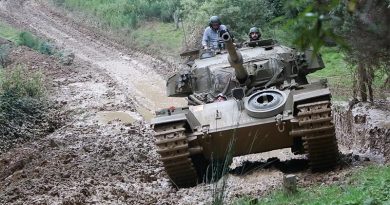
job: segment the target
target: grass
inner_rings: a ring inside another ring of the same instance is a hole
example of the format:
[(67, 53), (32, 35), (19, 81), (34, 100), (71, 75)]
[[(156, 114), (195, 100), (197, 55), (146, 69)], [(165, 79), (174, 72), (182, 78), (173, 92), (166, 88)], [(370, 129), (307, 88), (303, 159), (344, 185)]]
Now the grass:
[(352, 86), (352, 71), (344, 60), (344, 56), (335, 48), (323, 48), (321, 52), (322, 57), (325, 65), (325, 68), (309, 75), (309, 78), (328, 78), (328, 81), (332, 84), (340, 84), (340, 83), (346, 86)]
[(373, 165), (356, 171), (345, 182), (338, 185), (320, 185), (304, 188), (299, 188), (298, 194), (290, 196), (285, 194), (280, 190), (274, 192), (260, 199), (255, 199), (243, 198), (233, 203), (237, 205), (262, 204), (293, 205), (297, 204), (301, 205), (326, 204), (354, 205), (367, 204), (373, 205), (386, 204), (390, 204), (390, 166)]
[(140, 27), (131, 34), (133, 40), (137, 43), (139, 48), (145, 48), (149, 50), (154, 50), (162, 52), (171, 56), (178, 56), (181, 48), (182, 48), (182, 43), (184, 34), (182, 29), (175, 30), (174, 24), (170, 23), (154, 22), (147, 22), (144, 26)]
[(8, 40), (14, 42), (12, 43), (18, 44), (20, 41), (19, 37), (20, 31), (16, 29), (5, 23), (1, 22), (0, 23), (0, 37)]
[(86, 0), (82, 1), (76, 0), (53, 0), (54, 4), (58, 6), (63, 6), (68, 9), (73, 10), (82, 11), (88, 14), (99, 18), (103, 24), (116, 29), (123, 28), (134, 28), (137, 23), (137, 19), (136, 12), (139, 6), (137, 5), (131, 4), (131, 1), (125, 0), (106, 1), (98, 0)]
[(21, 66), (17, 66), (17, 67), (11, 70), (5, 70), (0, 73), (0, 96), (3, 100), (5, 97), (15, 99), (26, 97), (37, 98), (41, 98), (45, 94), (43, 83), (43, 76), (40, 72), (31, 73), (27, 71), (25, 67)]
[(19, 35), (19, 44), (17, 45), (21, 45), (26, 46), (35, 50), (38, 51), (43, 54), (52, 55), (56, 53), (57, 52), (56, 49), (53, 44), (52, 44), (37, 37), (29, 32), (20, 32)]
[(325, 68), (317, 71), (314, 73), (308, 75), (309, 81), (325, 78), (328, 80), (329, 85), (332, 92), (333, 98), (335, 100), (347, 100), (351, 97), (351, 93), (353, 84), (353, 74), (352, 70), (349, 66), (344, 60), (344, 56), (338, 49), (333, 47), (329, 48), (324, 46), (320, 52), (324, 62)]
[(40, 38), (29, 32), (23, 31), (18, 30), (3, 22), (0, 22), (0, 37), (9, 40), (15, 44), (18, 45), (26, 46), (37, 51), (38, 51), (43, 54), (52, 55), (56, 53), (57, 51), (53, 44), (47, 41)]

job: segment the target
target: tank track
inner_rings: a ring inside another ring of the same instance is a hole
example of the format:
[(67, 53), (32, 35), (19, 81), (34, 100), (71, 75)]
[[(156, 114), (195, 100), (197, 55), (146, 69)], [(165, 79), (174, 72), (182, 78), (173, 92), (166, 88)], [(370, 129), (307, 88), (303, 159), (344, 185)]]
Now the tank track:
[(332, 168), (337, 165), (339, 157), (337, 142), (335, 134), (335, 128), (332, 122), (331, 107), (330, 101), (322, 101), (318, 102), (302, 104), (297, 106), (298, 110), (297, 116), (298, 120), (298, 125), (291, 131), (291, 135), (296, 136), (301, 136), (302, 138), (304, 150), (308, 155), (310, 168), (314, 171), (319, 171)]
[(180, 122), (180, 123), (169, 124), (157, 126), (155, 128), (155, 134), (157, 149), (157, 153), (159, 153), (161, 157), (160, 159), (163, 163), (166, 171), (169, 177), (174, 184), (178, 187), (189, 187), (197, 185), (198, 176), (191, 159), (189, 149), (187, 137), (185, 133), (184, 123)]

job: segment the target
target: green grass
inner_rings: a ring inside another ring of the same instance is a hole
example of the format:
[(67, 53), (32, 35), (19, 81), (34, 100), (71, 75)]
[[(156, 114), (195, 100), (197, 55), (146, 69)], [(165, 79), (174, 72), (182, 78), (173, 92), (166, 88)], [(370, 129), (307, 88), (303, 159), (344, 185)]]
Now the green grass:
[(344, 56), (335, 48), (324, 48), (321, 50), (321, 54), (325, 65), (325, 68), (309, 75), (309, 78), (312, 79), (327, 78), (330, 83), (334, 85), (338, 84), (346, 86), (352, 86), (352, 71), (344, 60)]
[(289, 205), (312, 205), (329, 204), (352, 205), (368, 204), (373, 205), (386, 204), (390, 204), (390, 165), (385, 166), (374, 165), (361, 169), (352, 174), (352, 176), (347, 179), (345, 183), (342, 182), (338, 185), (319, 185), (311, 187), (299, 188), (297, 194), (290, 196), (285, 194), (280, 190), (274, 192), (260, 199), (252, 199), (244, 198), (237, 200), (234, 204), (238, 205), (253, 204), (266, 204)]
[(317, 71), (314, 73), (308, 75), (308, 79), (311, 81), (325, 78), (328, 80), (329, 86), (332, 92), (333, 98), (335, 100), (348, 100), (351, 96), (353, 84), (353, 73), (351, 67), (344, 61), (344, 56), (338, 49), (333, 47), (329, 48), (324, 46), (320, 52), (325, 65), (325, 68)]
[(140, 27), (131, 34), (134, 40), (139, 47), (162, 52), (171, 56), (178, 56), (181, 48), (182, 48), (183, 34), (183, 30), (181, 29), (175, 30), (174, 24), (170, 23), (152, 22), (150, 22), (141, 27)]
[(19, 35), (19, 45), (27, 46), (28, 47), (38, 51), (43, 54), (52, 55), (56, 53), (57, 51), (53, 44), (43, 40), (28, 32), (21, 32)]
[(43, 54), (52, 55), (56, 53), (56, 49), (53, 44), (47, 41), (40, 38), (29, 32), (23, 31), (18, 30), (7, 24), (3, 22), (0, 22), (0, 37), (11, 41), (15, 44), (18, 45), (22, 45), (38, 51)]
[(16, 44), (18, 44), (20, 41), (19, 37), (20, 31), (16, 29), (5, 23), (1, 22), (0, 23), (0, 37), (11, 41), (15, 43)]

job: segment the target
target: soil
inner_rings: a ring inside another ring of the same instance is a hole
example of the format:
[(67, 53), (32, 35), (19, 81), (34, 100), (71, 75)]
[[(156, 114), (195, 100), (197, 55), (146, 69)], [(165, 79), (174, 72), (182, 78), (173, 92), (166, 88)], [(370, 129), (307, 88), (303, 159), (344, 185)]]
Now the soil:
[[(154, 143), (153, 132), (148, 122), (153, 115), (154, 110), (165, 107), (184, 105), (184, 100), (165, 97), (165, 85), (164, 78), (174, 69), (166, 63), (145, 54), (127, 49), (115, 42), (62, 14), (42, 0), (2, 0), (0, 4), (0, 18), (4, 21), (49, 39), (62, 49), (74, 52), (76, 57), (73, 64), (69, 66), (61, 65), (58, 59), (40, 54), (27, 48), (21, 47), (11, 53), (12, 63), (24, 63), (31, 69), (41, 69), (48, 78), (47, 83), (51, 99), (62, 107), (62, 111), (67, 117), (63, 126), (48, 136), (20, 145), (0, 155), (0, 204), (183, 204), (209, 204), (212, 199), (212, 191), (216, 185), (202, 183), (195, 187), (177, 190), (170, 182), (159, 160)], [(334, 183), (341, 181), (358, 166), (364, 166), (370, 158), (361, 157), (346, 147), (342, 164), (333, 171), (324, 173), (310, 173), (305, 156), (293, 156), (289, 150), (278, 150), (273, 152), (234, 158), (233, 169), (226, 177), (226, 200), (231, 201), (240, 196), (259, 197), (280, 186), (284, 174), (293, 173), (298, 177), (300, 186)]]

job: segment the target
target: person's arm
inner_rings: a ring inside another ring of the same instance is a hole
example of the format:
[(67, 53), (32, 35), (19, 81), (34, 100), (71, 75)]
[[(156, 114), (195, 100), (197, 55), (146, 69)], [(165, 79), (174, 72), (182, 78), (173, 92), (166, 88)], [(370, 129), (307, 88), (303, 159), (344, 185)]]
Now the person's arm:
[(203, 35), (202, 41), (202, 45), (205, 50), (207, 48), (208, 40), (209, 42), (208, 35), (208, 29), (206, 28)]

